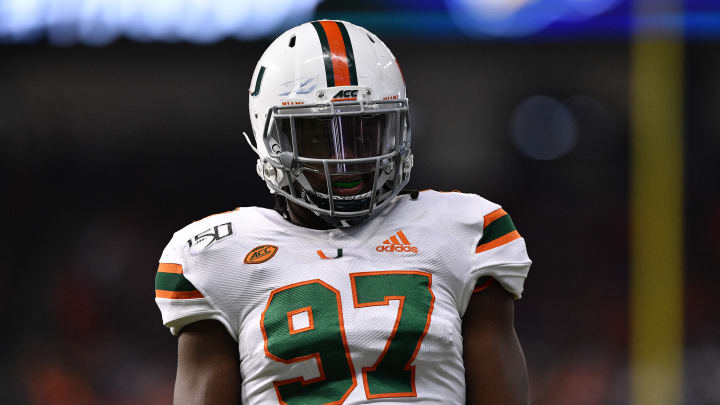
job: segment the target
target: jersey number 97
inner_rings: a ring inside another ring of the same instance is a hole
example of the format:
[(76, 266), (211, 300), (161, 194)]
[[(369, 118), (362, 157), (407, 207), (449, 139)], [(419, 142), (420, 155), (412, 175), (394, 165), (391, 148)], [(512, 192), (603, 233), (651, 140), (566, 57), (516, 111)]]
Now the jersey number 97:
[[(271, 292), (267, 306), (261, 316), (261, 328), (264, 338), (266, 356), (276, 361), (288, 364), (314, 359), (319, 371), (319, 377), (307, 380), (301, 377), (273, 382), (279, 401), (284, 404), (341, 404), (358, 384), (345, 334), (340, 292), (318, 278), (282, 287)], [(372, 366), (361, 368), (365, 394), (368, 399), (394, 397), (415, 397), (416, 393), (414, 378), (416, 367), (411, 365), (417, 354), (429, 327), (434, 303), (431, 274), (418, 271), (380, 271), (350, 274), (354, 307), (358, 309), (386, 305), (392, 300), (399, 300), (398, 312), (393, 328), (381, 354)], [(302, 328), (295, 328), (293, 324), (294, 315), (305, 312), (307, 320)]]

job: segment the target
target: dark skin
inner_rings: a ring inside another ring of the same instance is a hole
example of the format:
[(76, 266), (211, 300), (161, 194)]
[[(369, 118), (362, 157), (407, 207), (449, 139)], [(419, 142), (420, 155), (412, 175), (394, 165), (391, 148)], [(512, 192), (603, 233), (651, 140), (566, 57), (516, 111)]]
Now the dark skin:
[(205, 320), (193, 323), (183, 328), (179, 337), (178, 348), (178, 362), (173, 403), (177, 405), (184, 404), (205, 404), (209, 405), (232, 404), (240, 404), (240, 389), (241, 383), (239, 353), (237, 348), (237, 344), (221, 323), (214, 320)]
[[(529, 405), (528, 380), (525, 359), (514, 328), (514, 300), (496, 281), (486, 289), (473, 295), (463, 318), (464, 361), (466, 373), (466, 404), (519, 405)], [(241, 382), (239, 354), (237, 344), (221, 323), (213, 320), (206, 320), (193, 323), (183, 328), (179, 336), (178, 353), (178, 363), (174, 396), (174, 405), (235, 405), (240, 403)], [(310, 211), (289, 202), (290, 221), (298, 225), (316, 229), (327, 229), (327, 224)]]
[(288, 214), (291, 222), (295, 224), (314, 229), (331, 229), (332, 227), (311, 211), (294, 203), (288, 203)]
[(493, 282), (487, 289), (473, 294), (463, 319), (464, 362), (466, 381), (466, 404), (529, 405), (528, 377), (525, 358), (514, 328), (514, 301), (511, 295), (500, 286), (498, 282)]

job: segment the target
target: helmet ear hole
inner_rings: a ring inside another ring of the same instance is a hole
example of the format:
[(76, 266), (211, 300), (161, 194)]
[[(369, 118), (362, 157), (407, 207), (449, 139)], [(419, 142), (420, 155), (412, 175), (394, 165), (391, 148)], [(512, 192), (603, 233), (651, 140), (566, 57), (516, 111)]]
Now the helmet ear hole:
[(375, 43), (375, 41), (370, 34), (367, 34), (367, 35), (369, 39), (372, 43)]
[(293, 48), (295, 45), (296, 41), (296, 37), (294, 34), (290, 39), (288, 46), (291, 48)]

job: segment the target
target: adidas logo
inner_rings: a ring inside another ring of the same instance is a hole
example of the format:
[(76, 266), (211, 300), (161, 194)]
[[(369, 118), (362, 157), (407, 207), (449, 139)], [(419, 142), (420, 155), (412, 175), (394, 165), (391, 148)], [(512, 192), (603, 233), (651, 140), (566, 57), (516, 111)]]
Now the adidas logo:
[(383, 241), (382, 245), (377, 246), (376, 249), (379, 252), (403, 252), (418, 253), (417, 247), (413, 246), (409, 241), (405, 235), (402, 230), (400, 230), (389, 238)]

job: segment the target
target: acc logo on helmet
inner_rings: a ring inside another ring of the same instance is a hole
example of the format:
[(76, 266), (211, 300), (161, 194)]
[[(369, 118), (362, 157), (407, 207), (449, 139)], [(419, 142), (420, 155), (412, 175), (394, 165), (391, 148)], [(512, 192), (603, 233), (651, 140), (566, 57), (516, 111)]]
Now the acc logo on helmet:
[(333, 99), (342, 98), (356, 98), (358, 93), (357, 89), (353, 90), (341, 90), (333, 96)]

